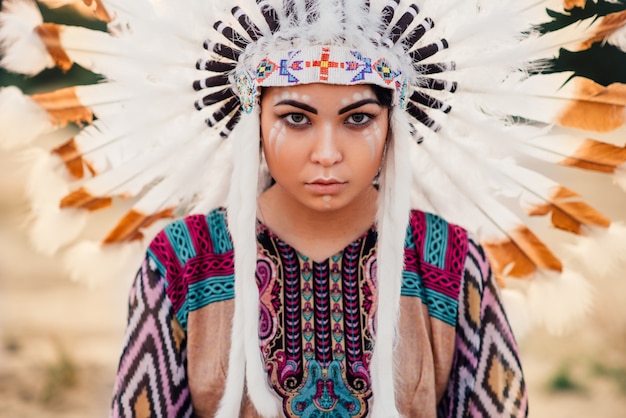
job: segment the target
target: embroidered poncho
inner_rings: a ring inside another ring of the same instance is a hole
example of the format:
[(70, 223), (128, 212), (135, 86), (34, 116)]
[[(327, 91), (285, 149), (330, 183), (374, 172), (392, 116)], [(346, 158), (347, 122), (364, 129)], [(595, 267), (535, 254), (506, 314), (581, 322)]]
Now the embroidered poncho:
[[(527, 416), (527, 396), (515, 342), (497, 294), (491, 271), (482, 250), (464, 230), (432, 215), (413, 210), (407, 229), (396, 363), (398, 409), (405, 417), (500, 416)], [(223, 394), (230, 342), (234, 292), (234, 257), (224, 209), (215, 210), (207, 215), (193, 215), (170, 224), (152, 242), (131, 290), (128, 326), (114, 393), (112, 417), (146, 416), (213, 416)], [(256, 279), (259, 291), (259, 349), (265, 364), (268, 382), (282, 405), (282, 413), (288, 417), (367, 417), (372, 401), (369, 365), (376, 339), (375, 319), (378, 282), (376, 272), (376, 230), (375, 226), (329, 259), (316, 263), (300, 253), (258, 222)], [(242, 401), (242, 417), (258, 416), (247, 398)]]

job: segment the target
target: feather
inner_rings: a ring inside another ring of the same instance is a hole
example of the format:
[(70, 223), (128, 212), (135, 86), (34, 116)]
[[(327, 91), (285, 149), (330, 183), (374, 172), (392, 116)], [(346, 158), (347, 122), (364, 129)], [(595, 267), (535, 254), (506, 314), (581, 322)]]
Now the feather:
[(529, 215), (536, 216), (551, 214), (551, 220), (554, 227), (578, 234), (583, 233), (582, 227), (602, 227), (607, 228), (611, 223), (609, 219), (584, 202), (578, 194), (561, 185), (527, 169), (509, 164), (502, 164), (499, 171), (521, 186), (520, 197)]
[(40, 107), (48, 112), (50, 118), (54, 121), (55, 125), (63, 127), (69, 123), (79, 124), (83, 123), (90, 124), (93, 122), (93, 113), (91, 109), (82, 102), (78, 95), (78, 90), (81, 89), (85, 90), (94, 88), (91, 85), (84, 87), (69, 87), (46, 93), (33, 94), (31, 97)]
[(102, 0), (38, 0), (43, 4), (50, 8), (58, 8), (66, 6), (72, 6), (78, 11), (85, 15), (91, 15), (104, 22), (110, 22), (111, 18), (109, 14), (101, 1)]
[(63, 252), (62, 260), (71, 280), (85, 285), (91, 289), (95, 289), (108, 284), (112, 278), (131, 278), (137, 270), (137, 262), (145, 251), (142, 244), (136, 242), (123, 245), (110, 245), (103, 247), (100, 243), (91, 241), (82, 241), (68, 248)]
[(0, 89), (0, 126), (2, 126), (0, 133), (0, 149), (6, 150), (25, 146), (32, 142), (39, 136), (52, 130), (53, 126), (49, 116), (37, 103), (27, 96), (23, 95), (17, 87), (11, 86)]
[(12, 1), (4, 1), (0, 21), (0, 51), (2, 55), (0, 62), (1, 66), (12, 72), (30, 75), (34, 75), (46, 68), (54, 67), (54, 61), (48, 53), (45, 45), (39, 35), (35, 32), (35, 28), (43, 24), (43, 19), (34, 1), (28, 0)]
[(565, 271), (559, 275), (543, 273), (529, 283), (528, 294), (529, 307), (535, 323), (543, 325), (547, 331), (555, 335), (560, 335), (573, 329), (588, 313), (591, 307), (592, 299), (592, 294), (590, 286), (583, 276), (573, 271)]
[(567, 245), (566, 247), (572, 258), (577, 265), (591, 277), (604, 278), (612, 274), (622, 272), (626, 265), (626, 227), (622, 222), (611, 224), (610, 228), (593, 228), (587, 231), (585, 236), (580, 237), (573, 243)]

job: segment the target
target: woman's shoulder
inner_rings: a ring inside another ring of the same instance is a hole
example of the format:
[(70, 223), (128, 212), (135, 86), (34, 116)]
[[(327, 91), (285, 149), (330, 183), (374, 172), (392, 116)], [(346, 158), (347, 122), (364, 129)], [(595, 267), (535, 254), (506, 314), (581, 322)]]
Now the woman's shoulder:
[(205, 214), (190, 214), (175, 220), (166, 225), (154, 238), (149, 245), (148, 252), (152, 258), (169, 262), (175, 262), (180, 265), (184, 265), (194, 258), (210, 254), (224, 254), (232, 251), (232, 243), (227, 225), (225, 208), (218, 207)]
[(417, 209), (413, 209), (410, 213), (409, 220), (409, 224), (407, 228), (407, 246), (416, 248), (424, 260), (430, 260), (443, 267), (444, 258), (449, 256), (451, 251), (460, 257), (464, 257), (471, 242), (471, 236), (465, 228), (456, 224), (450, 222), (438, 215)]

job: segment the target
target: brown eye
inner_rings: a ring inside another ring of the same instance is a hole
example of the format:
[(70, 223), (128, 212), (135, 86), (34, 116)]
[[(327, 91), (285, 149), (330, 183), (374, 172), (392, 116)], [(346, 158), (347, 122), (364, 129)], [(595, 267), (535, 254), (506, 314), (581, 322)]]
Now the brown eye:
[(308, 117), (301, 113), (290, 113), (283, 116), (282, 117), (286, 122), (287, 124), (295, 126), (300, 126), (308, 124), (309, 122)]
[(364, 113), (357, 113), (350, 115), (347, 119), (347, 123), (355, 125), (363, 125), (368, 123), (372, 118), (372, 116)]

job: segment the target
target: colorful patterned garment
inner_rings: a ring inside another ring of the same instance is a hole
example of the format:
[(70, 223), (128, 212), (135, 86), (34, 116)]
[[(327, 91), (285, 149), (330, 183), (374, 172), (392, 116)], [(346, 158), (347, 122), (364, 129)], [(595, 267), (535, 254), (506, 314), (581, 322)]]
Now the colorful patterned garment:
[[(405, 417), (507, 416), (518, 417), (527, 416), (527, 395), (513, 335), (506, 320), (484, 251), (461, 229), (433, 215), (413, 211), (407, 230), (397, 353), (397, 404)], [(194, 215), (170, 224), (154, 239), (131, 291), (128, 327), (111, 408), (113, 417), (162, 417), (213, 416), (223, 393), (231, 335), (230, 326), (234, 305), (233, 251), (224, 210), (219, 208), (206, 216)], [(369, 364), (375, 344), (376, 280), (376, 231), (373, 227), (339, 253), (322, 262), (314, 262), (284, 242), (258, 222), (257, 282), (260, 295), (259, 345), (270, 383), (281, 402), (286, 417), (366, 417), (372, 403)], [(241, 410), (244, 417), (258, 417), (247, 398)]]

